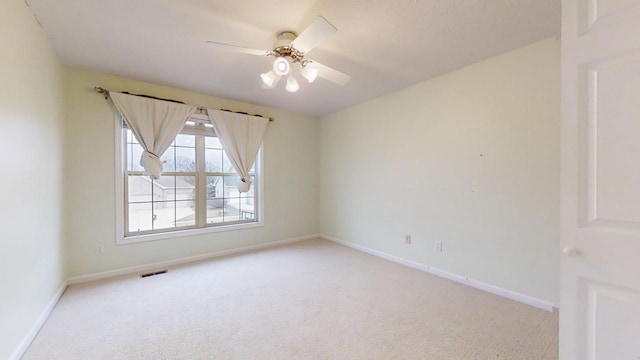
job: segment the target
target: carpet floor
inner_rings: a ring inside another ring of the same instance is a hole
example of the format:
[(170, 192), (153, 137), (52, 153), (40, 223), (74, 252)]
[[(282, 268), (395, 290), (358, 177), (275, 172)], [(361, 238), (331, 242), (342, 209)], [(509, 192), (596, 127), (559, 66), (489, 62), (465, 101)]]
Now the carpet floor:
[(151, 277), (127, 276), (69, 286), (23, 358), (24, 360), (43, 359), (400, 359), (501, 359), (516, 360), (557, 359), (558, 343), (558, 315), (532, 307), (322, 240), (312, 240), (250, 253), (226, 257), (169, 268), (168, 273)]

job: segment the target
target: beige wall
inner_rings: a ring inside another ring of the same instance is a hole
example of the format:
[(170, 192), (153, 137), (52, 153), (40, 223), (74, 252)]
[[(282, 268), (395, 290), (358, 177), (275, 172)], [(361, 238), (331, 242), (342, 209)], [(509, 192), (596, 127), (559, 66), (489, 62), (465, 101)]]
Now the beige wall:
[[(336, 113), (322, 118), (320, 125), (320, 230), (327, 235), (557, 304), (558, 300), (559, 174), (559, 65), (559, 40), (548, 39)], [(440, 253), (434, 251), (435, 240), (443, 241), (444, 251)], [(403, 243), (407, 233), (414, 239), (410, 246)]]
[[(67, 169), (66, 194), (67, 228), (66, 234), (69, 244), (69, 264), (71, 277), (200, 254), (286, 239), (317, 233), (318, 147), (318, 118), (219, 98), (74, 68), (66, 68), (66, 106), (68, 110), (66, 151)], [(125, 91), (181, 100), (189, 104), (242, 111), (275, 117), (275, 122), (270, 123), (264, 142), (265, 226), (256, 228), (124, 245), (116, 245), (115, 192), (114, 113), (107, 101), (92, 90), (94, 86), (101, 86), (114, 91)], [(104, 254), (96, 254), (97, 243), (103, 244)]]
[(62, 83), (62, 67), (46, 36), (22, 0), (5, 0), (0, 3), (0, 42), (2, 49), (0, 57), (0, 146), (0, 198), (2, 202), (0, 209), (0, 359), (7, 359), (18, 347), (64, 281), (64, 247), (62, 239), (62, 198), (64, 117)]

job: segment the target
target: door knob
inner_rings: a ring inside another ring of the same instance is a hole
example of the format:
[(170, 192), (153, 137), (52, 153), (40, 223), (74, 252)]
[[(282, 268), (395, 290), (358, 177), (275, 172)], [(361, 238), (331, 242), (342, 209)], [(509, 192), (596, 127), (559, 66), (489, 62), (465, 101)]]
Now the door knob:
[(570, 257), (572, 257), (578, 255), (578, 252), (576, 248), (572, 247), (564, 247), (562, 251), (563, 251), (564, 254)]

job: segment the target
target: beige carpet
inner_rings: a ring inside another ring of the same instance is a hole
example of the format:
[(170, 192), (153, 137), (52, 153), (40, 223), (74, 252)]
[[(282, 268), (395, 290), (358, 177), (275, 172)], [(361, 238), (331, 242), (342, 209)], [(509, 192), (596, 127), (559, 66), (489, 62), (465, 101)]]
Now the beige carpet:
[(65, 293), (23, 359), (367, 359), (557, 359), (557, 314), (550, 313), (321, 240), (314, 240), (247, 254), (171, 268), (167, 274), (144, 278), (131, 276), (72, 286)]

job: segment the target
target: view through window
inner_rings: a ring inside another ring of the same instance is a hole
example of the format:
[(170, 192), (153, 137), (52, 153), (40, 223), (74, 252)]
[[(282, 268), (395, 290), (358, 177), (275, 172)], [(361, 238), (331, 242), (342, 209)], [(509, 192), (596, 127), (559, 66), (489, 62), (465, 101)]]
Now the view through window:
[(161, 158), (163, 165), (163, 175), (156, 181), (144, 175), (144, 170), (139, 162), (143, 149), (129, 128), (123, 127), (123, 152), (126, 163), (124, 191), (125, 207), (125, 237), (181, 230), (257, 222), (257, 201), (255, 164), (251, 172), (251, 189), (245, 193), (238, 192), (237, 185), (240, 180), (208, 121), (198, 120), (189, 122)]

